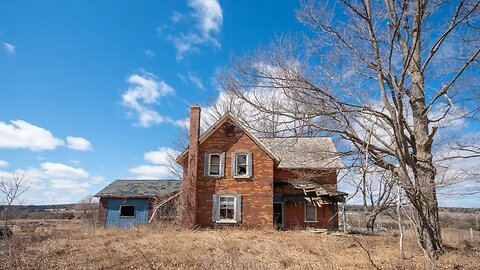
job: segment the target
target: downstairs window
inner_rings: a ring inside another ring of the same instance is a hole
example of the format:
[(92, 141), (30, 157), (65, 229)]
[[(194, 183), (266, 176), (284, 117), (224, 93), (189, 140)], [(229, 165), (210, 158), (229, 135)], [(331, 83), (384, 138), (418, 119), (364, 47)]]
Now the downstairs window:
[(310, 202), (305, 202), (305, 222), (317, 222), (317, 206), (314, 204)]

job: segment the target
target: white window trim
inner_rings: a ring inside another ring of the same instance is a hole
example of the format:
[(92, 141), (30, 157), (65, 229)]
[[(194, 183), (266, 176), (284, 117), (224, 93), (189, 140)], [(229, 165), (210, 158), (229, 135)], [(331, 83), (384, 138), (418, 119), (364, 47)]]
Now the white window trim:
[[(249, 173), (249, 167), (248, 152), (237, 152), (239, 153), (234, 153), (234, 155), (233, 157), (235, 162), (233, 163), (235, 164), (234, 171), (234, 178), (250, 178)], [(239, 155), (245, 155), (246, 157), (246, 174), (244, 175), (238, 175), (237, 172), (237, 156)]]
[[(135, 218), (136, 216), (136, 209), (135, 205), (121, 205), (119, 209), (119, 218)], [(121, 212), (122, 208), (123, 207), (133, 207), (134, 211), (133, 216), (125, 216), (121, 215), (122, 211)]]
[[(228, 194), (224, 195), (219, 195), (218, 198), (218, 203), (217, 207), (218, 211), (217, 216), (219, 218), (216, 222), (216, 223), (231, 224), (237, 223), (237, 220), (235, 219), (237, 213), (236, 212), (237, 204), (237, 200), (235, 195), (231, 195)], [(233, 211), (234, 209), (233, 216), (234, 218), (232, 219), (220, 219), (220, 212), (221, 198), (224, 197), (232, 197), (234, 198)]]
[[(208, 176), (213, 177), (221, 177), (221, 164), (222, 162), (221, 157), (221, 153), (209, 153), (208, 156)], [(219, 165), (218, 163), (219, 169), (219, 173), (217, 174), (213, 174), (209, 173), (211, 172), (211, 156), (213, 155), (218, 155), (219, 157)]]
[[(318, 208), (314, 203), (310, 203), (306, 201), (305, 200), (304, 209), (304, 222), (309, 223), (317, 223), (318, 221), (318, 211), (317, 207)], [(315, 212), (315, 220), (307, 220), (307, 206), (308, 204), (312, 204), (314, 206)]]

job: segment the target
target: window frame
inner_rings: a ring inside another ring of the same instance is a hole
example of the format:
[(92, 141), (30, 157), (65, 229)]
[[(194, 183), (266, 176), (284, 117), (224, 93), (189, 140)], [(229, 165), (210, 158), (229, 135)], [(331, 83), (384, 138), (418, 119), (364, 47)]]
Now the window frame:
[[(250, 167), (249, 161), (249, 157), (248, 159), (249, 153), (247, 152), (237, 152), (239, 153), (235, 153), (233, 159), (234, 157), (234, 178), (250, 178), (249, 171), (250, 170), (249, 165)], [(239, 175), (238, 172), (238, 156), (240, 155), (244, 155), (245, 157), (245, 165), (246, 167), (245, 174)]]
[[(318, 209), (317, 205), (312, 202), (305, 201), (304, 208), (304, 222), (309, 223), (314, 223), (318, 222)], [(315, 219), (313, 220), (308, 220), (307, 217), (307, 210), (308, 206), (313, 206), (315, 210)]]
[[(208, 153), (208, 176), (211, 177), (221, 177), (221, 172), (222, 154), (220, 153), (215, 152), (213, 153)], [(211, 157), (215, 155), (218, 156), (219, 163), (218, 164), (218, 174), (211, 174)]]
[[(218, 197), (217, 214), (218, 220), (216, 220), (216, 223), (237, 223), (238, 221), (236, 220), (237, 212), (237, 197), (234, 195), (226, 194), (224, 195), (219, 195)], [(233, 198), (233, 218), (231, 219), (222, 219), (220, 214), (221, 210), (221, 206), (222, 204), (221, 202), (222, 198)]]
[[(119, 217), (122, 218), (135, 218), (136, 216), (136, 209), (135, 205), (121, 205), (119, 209)], [(122, 215), (122, 208), (124, 207), (133, 207), (133, 216), (128, 216)]]

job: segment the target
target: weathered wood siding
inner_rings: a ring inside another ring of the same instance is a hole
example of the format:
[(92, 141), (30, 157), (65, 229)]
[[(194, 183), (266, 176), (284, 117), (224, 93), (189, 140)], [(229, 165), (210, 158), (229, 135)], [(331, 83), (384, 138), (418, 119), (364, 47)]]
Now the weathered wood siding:
[[(142, 224), (147, 224), (149, 215), (149, 199), (108, 199), (107, 205), (106, 218), (106, 228), (115, 227), (126, 228), (131, 227)], [(129, 206), (135, 206), (135, 217), (120, 217), (120, 208), (122, 205)]]

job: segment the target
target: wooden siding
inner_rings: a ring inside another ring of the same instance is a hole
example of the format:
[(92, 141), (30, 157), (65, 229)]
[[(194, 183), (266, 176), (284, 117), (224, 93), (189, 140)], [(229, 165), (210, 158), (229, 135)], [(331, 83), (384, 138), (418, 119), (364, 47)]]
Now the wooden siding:
[[(149, 199), (107, 199), (106, 224), (106, 228), (114, 227), (127, 228), (142, 224), (147, 224), (149, 215)], [(120, 217), (120, 205), (131, 206), (135, 206), (135, 217)]]

